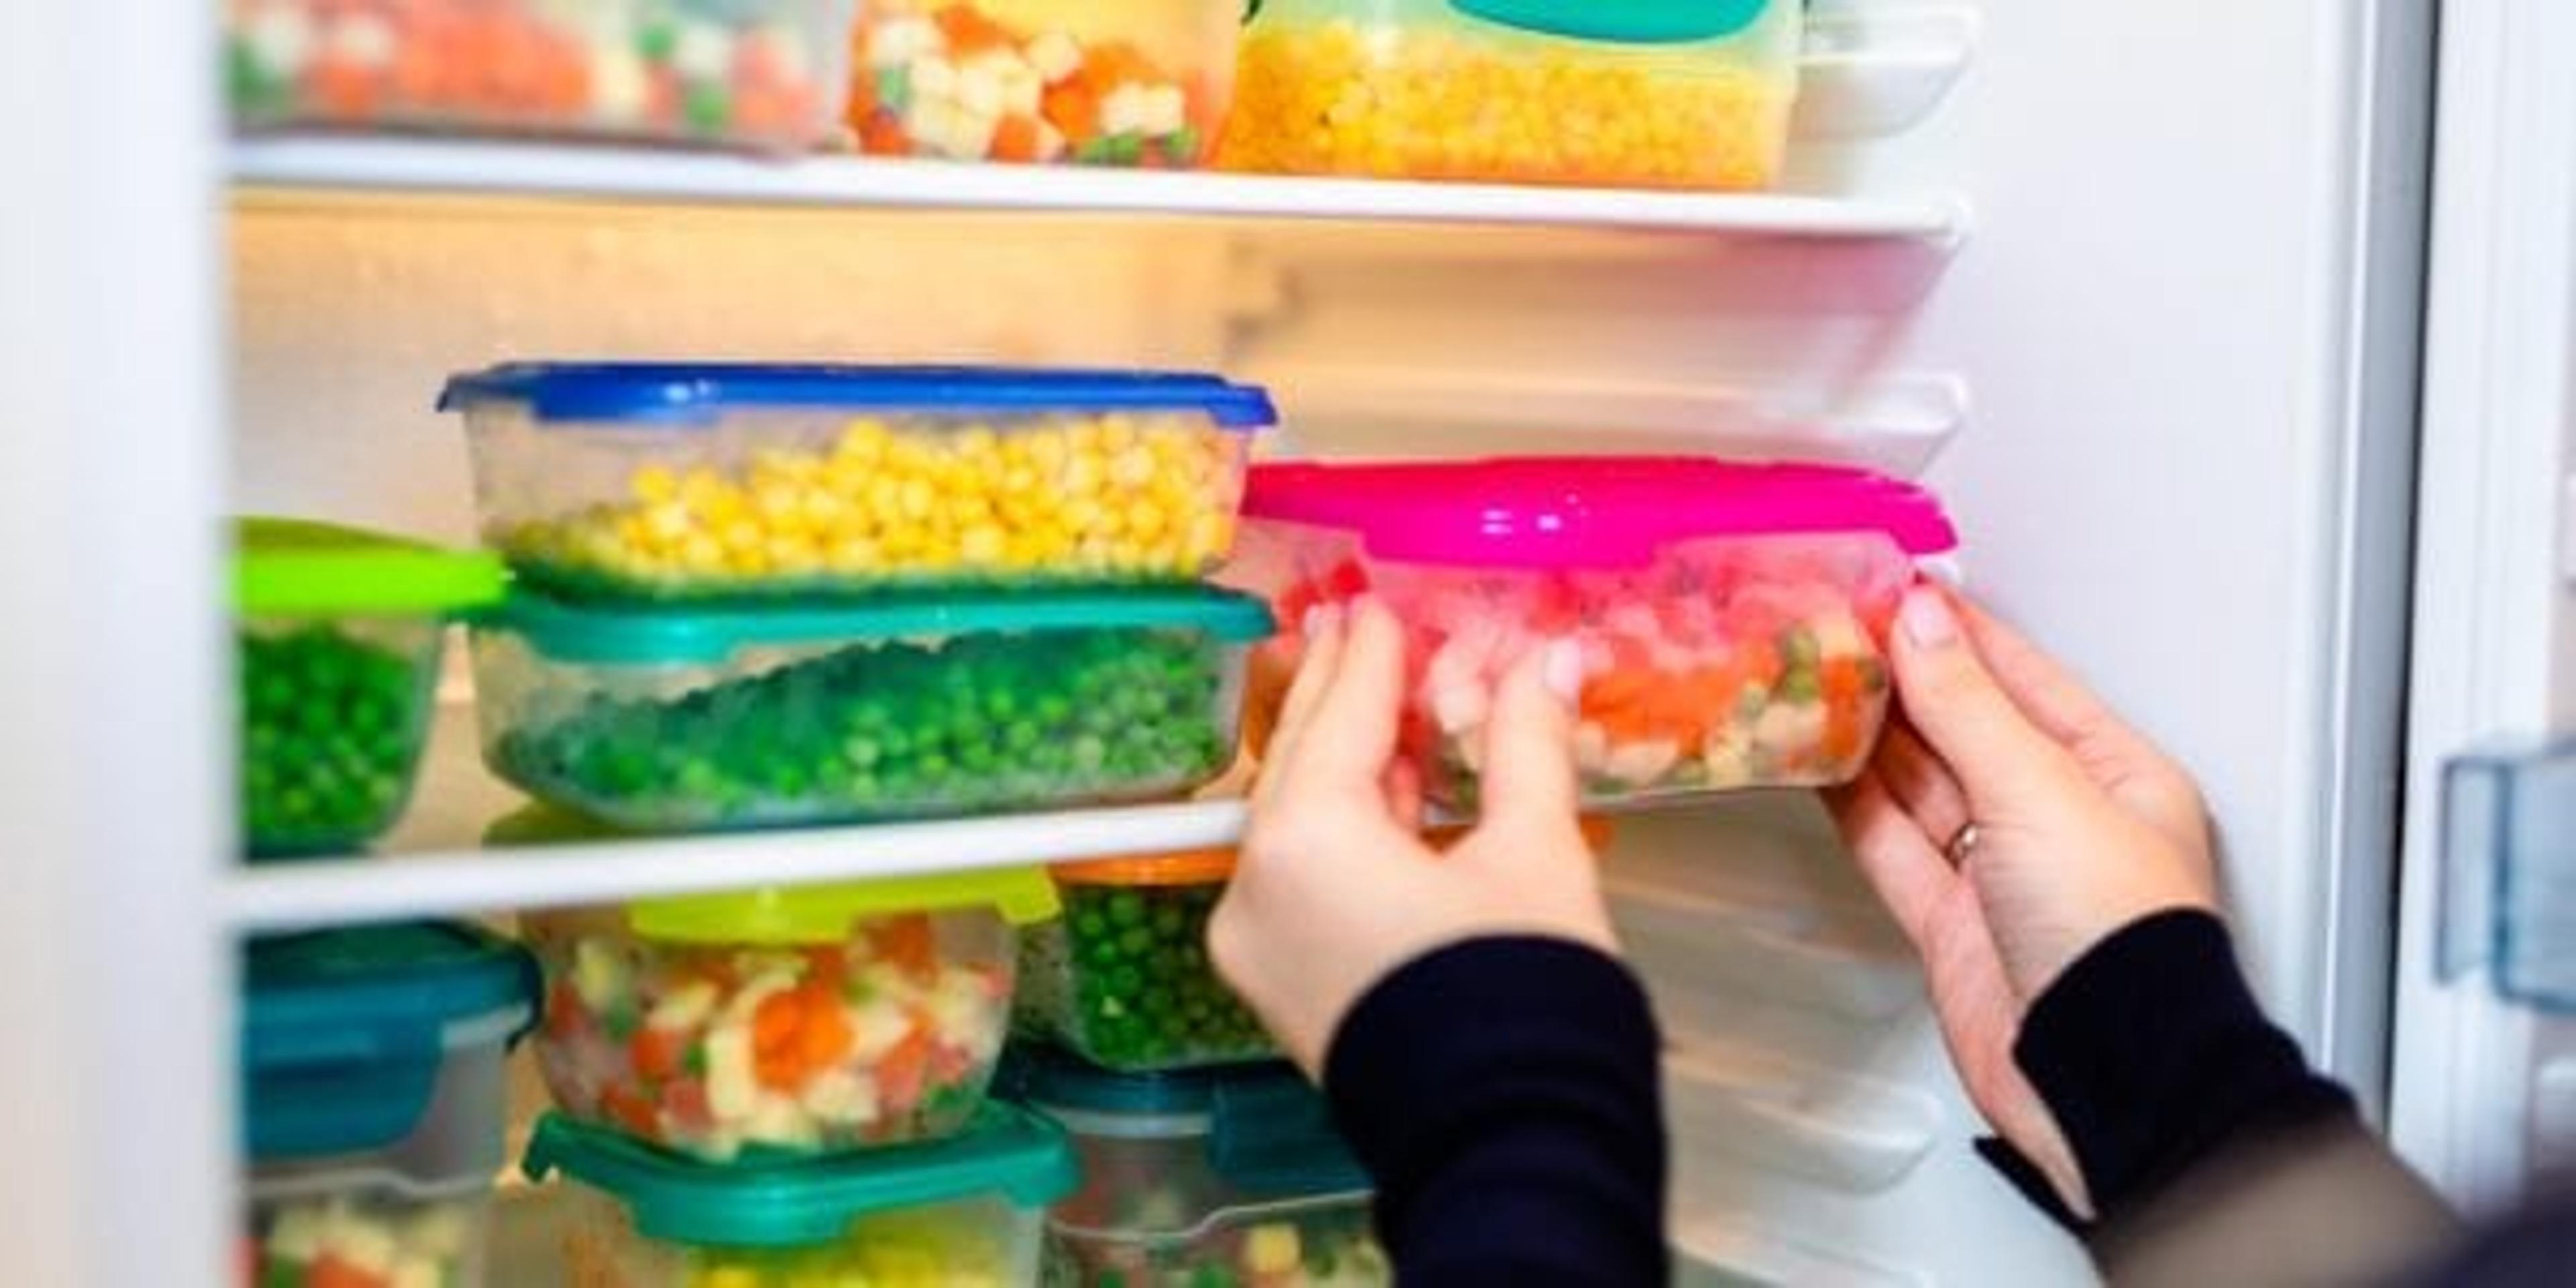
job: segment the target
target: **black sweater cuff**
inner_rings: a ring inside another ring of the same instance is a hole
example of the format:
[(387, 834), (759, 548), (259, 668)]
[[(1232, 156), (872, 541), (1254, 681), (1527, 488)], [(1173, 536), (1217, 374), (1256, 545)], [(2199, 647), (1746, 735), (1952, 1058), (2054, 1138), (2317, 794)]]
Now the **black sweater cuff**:
[(2076, 1158), (2100, 1221), (2108, 1224), (2137, 1209), (2187, 1172), (2218, 1153), (2355, 1112), (2343, 1090), (2311, 1073), (2294, 1041), (2264, 1017), (2245, 983), (2224, 924), (2205, 911), (2180, 910), (2149, 916), (2119, 931), (2085, 954), (2032, 1004), (2014, 1048), (2015, 1060), (2053, 1114)]
[(1324, 1084), (1344, 1133), (1377, 1182), (1378, 1230), (1407, 1288), (1443, 1284), (1649, 1285), (1667, 1282), (1669, 1257), (1662, 1227), (1668, 1157), (1662, 1124), (1657, 1033), (1644, 990), (1627, 968), (1598, 950), (1559, 939), (1482, 938), (1439, 949), (1400, 968), (1370, 990), (1342, 1023), (1327, 1055)]

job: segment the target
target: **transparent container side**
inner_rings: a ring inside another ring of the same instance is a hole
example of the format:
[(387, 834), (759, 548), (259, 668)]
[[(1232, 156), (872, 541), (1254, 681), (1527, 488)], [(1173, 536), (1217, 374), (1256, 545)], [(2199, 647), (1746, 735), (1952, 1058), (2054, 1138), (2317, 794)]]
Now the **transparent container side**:
[(651, 1239), (638, 1232), (624, 1206), (598, 1191), (574, 1184), (565, 1218), (565, 1255), (570, 1281), (581, 1288), (798, 1288), (818, 1284), (863, 1284), (878, 1288), (1012, 1288), (1037, 1281), (1043, 1224), (1039, 1209), (1020, 1209), (995, 1194), (870, 1214), (853, 1221), (839, 1241), (789, 1248), (736, 1248), (686, 1245)]
[(1239, 56), (1237, 99), (1218, 159), (1228, 169), (1516, 183), (1752, 190), (1770, 187), (1780, 174), (1795, 100), (1803, 16), (1795, 0), (1769, 0), (1746, 25), (1701, 39), (1619, 39), (1483, 20), (1447, 0), (1265, 0), (1246, 26)]
[(246, 130), (305, 127), (509, 136), (553, 136), (793, 150), (821, 143), (832, 135), (843, 85), (849, 0), (228, 0), (225, 36), (226, 79), (235, 123)]
[(393, 826), (409, 800), (428, 733), (443, 637), (442, 624), (433, 617), (259, 617), (243, 621), (236, 630), (240, 738), (240, 804), (249, 848), (255, 856), (276, 857), (347, 850), (363, 844)]
[(1258, 1020), (1216, 973), (1205, 949), (1206, 923), (1224, 890), (1224, 882), (1165, 885), (1091, 884), (1059, 881), (1065, 911), (1059, 920), (1033, 929), (1025, 942), (1020, 1011), (1024, 1025), (1112, 1071), (1145, 1073), (1245, 1062), (1276, 1057), (1278, 1047)]
[(638, 831), (683, 831), (934, 817), (1143, 801), (1180, 796), (1220, 775), (1235, 753), (1244, 648), (1195, 629), (1138, 627), (1008, 633), (743, 651), (725, 666), (594, 666), (550, 662), (507, 633), (477, 631), (474, 649), (486, 760), (498, 774), (550, 803)]
[(1890, 691), (1882, 640), (1914, 567), (1891, 540), (1877, 533), (1705, 539), (1669, 547), (1651, 567), (1633, 572), (1482, 570), (1395, 563), (1368, 558), (1343, 534), (1259, 521), (1247, 527), (1244, 555), (1227, 577), (1270, 597), (1283, 632), (1261, 650), (1252, 668), (1254, 747), (1261, 747), (1299, 655), (1303, 617), (1312, 606), (1372, 592), (1407, 625), (1412, 686), (1400, 746), (1421, 767), (1429, 801), (1462, 814), (1475, 810), (1485, 723), (1496, 684), (1526, 653), (1560, 639), (1578, 644), (1584, 664), (1576, 748), (1588, 808), (1608, 808), (1743, 789), (1829, 786), (1849, 781), (1863, 766), (1885, 721)]
[(1043, 1282), (1048, 1288), (1141, 1288), (1151, 1285), (1245, 1284), (1269, 1288), (1386, 1288), (1394, 1282), (1393, 1269), (1374, 1235), (1366, 1195), (1334, 1195), (1250, 1204), (1209, 1213), (1189, 1229), (1177, 1231), (1080, 1229), (1050, 1222)]
[(866, 0), (859, 16), (845, 121), (858, 146), (870, 154), (944, 159), (1148, 168), (1193, 168), (1208, 159), (1229, 110), (1235, 61), (1236, 13), (1229, 5), (1193, 0)]
[(522, 927), (547, 979), (548, 1005), (535, 1050), (551, 1095), (566, 1113), (708, 1162), (832, 1152), (941, 1139), (962, 1130), (982, 1105), (1007, 1028), (1014, 969), (1014, 930), (989, 908), (861, 919), (842, 940), (798, 947), (673, 943), (637, 937), (616, 909), (526, 915)]
[(467, 412), (484, 536), (530, 584), (570, 599), (711, 601), (927, 586), (1188, 583), (1213, 570), (1233, 547), (1248, 461), (1248, 439), (1201, 414), (854, 413), (735, 409), (717, 425), (537, 424), (522, 408), (492, 403)]

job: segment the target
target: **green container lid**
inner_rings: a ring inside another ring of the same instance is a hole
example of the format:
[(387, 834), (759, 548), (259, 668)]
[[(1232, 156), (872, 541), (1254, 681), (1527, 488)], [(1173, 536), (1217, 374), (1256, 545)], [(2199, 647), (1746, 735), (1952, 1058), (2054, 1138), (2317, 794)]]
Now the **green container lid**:
[(523, 590), (477, 622), (479, 627), (516, 633), (541, 655), (557, 661), (601, 665), (709, 665), (723, 662), (745, 647), (809, 645), (962, 634), (1051, 632), (1093, 629), (1195, 628), (1226, 642), (1251, 643), (1268, 637), (1274, 630), (1268, 607), (1252, 596), (1202, 587), (1069, 592), (987, 591), (917, 595), (852, 603), (822, 601), (778, 607), (729, 607), (697, 610), (576, 606)]
[(1672, 44), (1722, 39), (1744, 30), (1762, 16), (1774, 0), (1450, 0), (1454, 8), (1478, 18), (1546, 35), (1631, 44)]
[(236, 610), (249, 616), (450, 615), (500, 602), (507, 587), (505, 568), (499, 557), (479, 552), (459, 552), (401, 538), (320, 522), (273, 518), (247, 518), (236, 522), (234, 590)]
[(1039, 1116), (1007, 1105), (987, 1104), (961, 1135), (943, 1141), (799, 1161), (715, 1165), (683, 1159), (611, 1131), (550, 1114), (540, 1121), (522, 1165), (527, 1177), (540, 1181), (557, 1172), (608, 1194), (625, 1206), (643, 1237), (681, 1245), (750, 1248), (809, 1247), (842, 1239), (853, 1221), (876, 1213), (997, 1194), (1024, 1210), (1044, 1207), (1074, 1190), (1078, 1166), (1064, 1132)]
[(842, 942), (858, 921), (905, 914), (991, 908), (1015, 926), (1050, 920), (1060, 909), (1056, 888), (1042, 868), (1011, 868), (908, 876), (809, 888), (777, 888), (639, 902), (627, 908), (628, 925), (641, 937), (679, 943), (793, 946)]

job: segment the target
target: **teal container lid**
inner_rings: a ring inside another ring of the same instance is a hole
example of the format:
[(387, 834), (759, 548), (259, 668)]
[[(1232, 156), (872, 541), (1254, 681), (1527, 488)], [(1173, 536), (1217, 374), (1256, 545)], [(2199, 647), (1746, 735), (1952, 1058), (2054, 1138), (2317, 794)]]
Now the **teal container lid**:
[(1365, 1191), (1372, 1183), (1334, 1124), (1328, 1102), (1291, 1064), (1271, 1062), (1149, 1074), (1124, 1074), (1098, 1068), (1054, 1046), (1015, 1042), (996, 1076), (996, 1094), (1043, 1112), (1100, 1116), (1205, 1117), (1210, 1164), (1222, 1178), (1247, 1193), (1268, 1197)]
[(557, 1172), (616, 1198), (646, 1238), (685, 1245), (754, 1248), (806, 1247), (839, 1240), (854, 1220), (876, 1213), (997, 1193), (1024, 1210), (1045, 1207), (1073, 1191), (1079, 1170), (1065, 1133), (1041, 1117), (1007, 1105), (986, 1104), (960, 1135), (942, 1141), (803, 1160), (714, 1165), (677, 1157), (610, 1130), (549, 1114), (539, 1122), (522, 1165), (527, 1177), (541, 1181)]
[(1072, 592), (974, 592), (843, 602), (822, 601), (774, 607), (720, 607), (701, 610), (574, 605), (524, 590), (476, 621), (477, 628), (514, 633), (549, 660), (593, 665), (708, 665), (722, 663), (744, 648), (845, 643), (879, 639), (994, 633), (1056, 632), (1089, 629), (1193, 628), (1228, 643), (1249, 643), (1268, 638), (1275, 628), (1268, 607), (1258, 599), (1234, 592), (1193, 586)]
[(1633, 44), (1673, 44), (1721, 39), (1737, 34), (1758, 20), (1776, 0), (1449, 0), (1458, 11), (1489, 21), (1550, 36)]
[(255, 939), (246, 950), (241, 1052), (246, 1149), (257, 1160), (326, 1156), (387, 1146), (406, 1138), (421, 1119), (453, 1042), (507, 1043), (534, 1023), (540, 984), (536, 962), (522, 947), (473, 927), (446, 923), (407, 923)]

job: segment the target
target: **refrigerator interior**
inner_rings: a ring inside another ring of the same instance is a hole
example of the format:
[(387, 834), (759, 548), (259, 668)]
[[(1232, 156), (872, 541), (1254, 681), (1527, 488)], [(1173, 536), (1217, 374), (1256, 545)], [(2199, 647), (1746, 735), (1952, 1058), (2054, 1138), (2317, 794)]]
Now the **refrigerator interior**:
[[(193, 1282), (231, 1223), (228, 967), (233, 934), (331, 910), (379, 915), (528, 882), (524, 860), (474, 855), (479, 829), (511, 804), (471, 763), (470, 717), (449, 716), (412, 821), (389, 845), (442, 857), (268, 882), (233, 875), (222, 832), (213, 515), (230, 510), (317, 515), (457, 540), (472, 536), (462, 438), (428, 404), (445, 373), (516, 355), (928, 359), (1211, 367), (1276, 385), (1293, 451), (1335, 454), (1712, 447), (1923, 468), (1963, 524), (1968, 583), (2085, 674), (2207, 784), (2249, 964), (2274, 1011), (2375, 1107), (2382, 1082), (2416, 320), (2431, 4), (2401, 0), (2094, 7), (2014, 0), (1932, 5), (1938, 33), (1974, 35), (1974, 66), (1928, 123), (1889, 140), (1801, 145), (1800, 191), (1910, 201), (1923, 226), (1883, 237), (1633, 226), (1593, 215), (1528, 227), (663, 200), (532, 200), (501, 193), (394, 194), (385, 183), (266, 182), (218, 137), (191, 6), (117, 0), (43, 18), (63, 35), (123, 41), (158, 78), (112, 118), (145, 141), (112, 157), (47, 147), (34, 235), (73, 249), (51, 264), (12, 232), (8, 266), (41, 286), (1, 308), (33, 378), (0, 395), (8, 421), (62, 426), (0, 447), (13, 551), (36, 551), (84, 510), (122, 516), (76, 564), (13, 558), (31, 603), (97, 650), (12, 640), (5, 692), (29, 731), (83, 732), (122, 769), (44, 761), (15, 741), (2, 796), (54, 856), (56, 883), (6, 912), (11, 1004), (63, 1059), (0, 1075), (13, 1100), (65, 1107), (5, 1140), (63, 1185), (7, 1189), (18, 1211), (65, 1216), (36, 1261), (71, 1282)], [(1777, 797), (1633, 820), (1611, 861), (1618, 911), (1674, 1031), (1675, 1235), (1695, 1282), (1886, 1284), (2084, 1282), (2082, 1255), (1985, 1169), (1905, 955), (1808, 800)], [(546, 897), (629, 891), (756, 845), (709, 839), (568, 868)], [(1103, 824), (1063, 845), (1221, 836), (1231, 816), (1212, 810)], [(1009, 828), (890, 832), (884, 846), (1004, 861)], [(857, 847), (829, 837), (756, 842), (767, 870), (823, 876)], [(168, 1191), (150, 1241), (121, 1241), (95, 1222), (137, 1184)], [(542, 1223), (520, 1222), (498, 1282), (545, 1282)], [(93, 943), (109, 921), (171, 947), (138, 963)], [(118, 811), (124, 775), (147, 775), (184, 808)], [(1847, 4), (1903, 33), (1917, 4)], [(124, 467), (102, 478), (72, 440)], [(99, 712), (65, 695), (113, 689)]]

